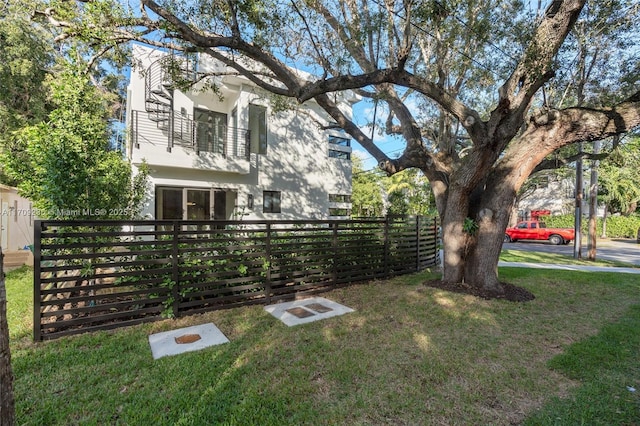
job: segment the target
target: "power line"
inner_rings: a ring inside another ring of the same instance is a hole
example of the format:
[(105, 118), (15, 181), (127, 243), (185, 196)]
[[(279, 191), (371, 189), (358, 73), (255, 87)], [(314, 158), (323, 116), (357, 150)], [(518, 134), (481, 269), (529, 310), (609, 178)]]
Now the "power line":
[[(362, 174), (372, 173), (380, 170), (377, 166), (370, 169), (359, 171), (353, 174), (352, 177), (358, 176)], [(404, 148), (400, 148), (395, 150), (384, 153), (385, 155), (389, 156), (396, 153), (402, 152), (406, 149)], [(373, 158), (375, 157), (371, 156), (369, 157)]]

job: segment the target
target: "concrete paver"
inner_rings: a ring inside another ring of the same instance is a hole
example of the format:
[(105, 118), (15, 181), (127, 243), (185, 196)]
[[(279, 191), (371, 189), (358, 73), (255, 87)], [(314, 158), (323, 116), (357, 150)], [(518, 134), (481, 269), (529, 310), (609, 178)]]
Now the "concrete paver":
[(286, 326), (294, 326), (349, 313), (354, 311), (353, 309), (322, 297), (309, 298), (265, 306), (264, 309), (276, 318), (280, 319)]
[(177, 329), (150, 335), (149, 338), (153, 358), (156, 359), (166, 356), (175, 355), (187, 352), (199, 350), (208, 347), (229, 342), (228, 338), (212, 323), (204, 324)]

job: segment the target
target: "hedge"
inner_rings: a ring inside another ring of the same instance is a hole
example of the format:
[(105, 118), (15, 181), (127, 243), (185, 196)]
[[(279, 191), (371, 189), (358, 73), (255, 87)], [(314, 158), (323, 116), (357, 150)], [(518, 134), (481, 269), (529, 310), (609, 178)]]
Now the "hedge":
[[(617, 215), (607, 217), (606, 237), (610, 238), (636, 238), (640, 225), (640, 215), (634, 214), (629, 216), (623, 216)], [(574, 228), (574, 215), (572, 215), (548, 216), (543, 219), (548, 227)], [(599, 238), (602, 234), (602, 217), (597, 217), (597, 234)], [(588, 230), (588, 217), (584, 215), (581, 228), (585, 234)]]

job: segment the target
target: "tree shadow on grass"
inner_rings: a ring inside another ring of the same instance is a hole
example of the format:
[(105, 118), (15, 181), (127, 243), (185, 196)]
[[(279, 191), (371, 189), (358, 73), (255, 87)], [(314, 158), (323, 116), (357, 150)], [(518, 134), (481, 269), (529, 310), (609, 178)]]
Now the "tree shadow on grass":
[(425, 286), (452, 292), (472, 295), (478, 297), (489, 300), (496, 299), (502, 299), (515, 302), (524, 302), (534, 300), (535, 296), (529, 291), (523, 288), (507, 283), (501, 283), (504, 289), (504, 293), (496, 293), (479, 288), (463, 283), (446, 283), (438, 279), (425, 281)]

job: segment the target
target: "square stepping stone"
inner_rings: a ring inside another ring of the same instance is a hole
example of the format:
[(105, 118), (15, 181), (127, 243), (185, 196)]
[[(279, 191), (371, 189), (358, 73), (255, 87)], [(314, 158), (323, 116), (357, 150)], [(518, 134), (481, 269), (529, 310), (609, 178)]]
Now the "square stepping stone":
[(269, 305), (264, 307), (265, 310), (288, 326), (294, 326), (345, 314), (354, 311), (353, 309), (322, 297), (311, 298)]
[(316, 315), (308, 310), (301, 307), (295, 307), (293, 308), (288, 309), (285, 311), (299, 318), (304, 318)]
[(310, 303), (312, 304), (304, 305), (305, 308), (308, 308), (319, 313), (326, 313), (332, 311), (333, 309), (329, 307), (323, 305), (319, 303)]
[(187, 352), (194, 351), (229, 342), (228, 338), (212, 323), (198, 325), (149, 335), (149, 342), (154, 360), (166, 356), (175, 355)]

